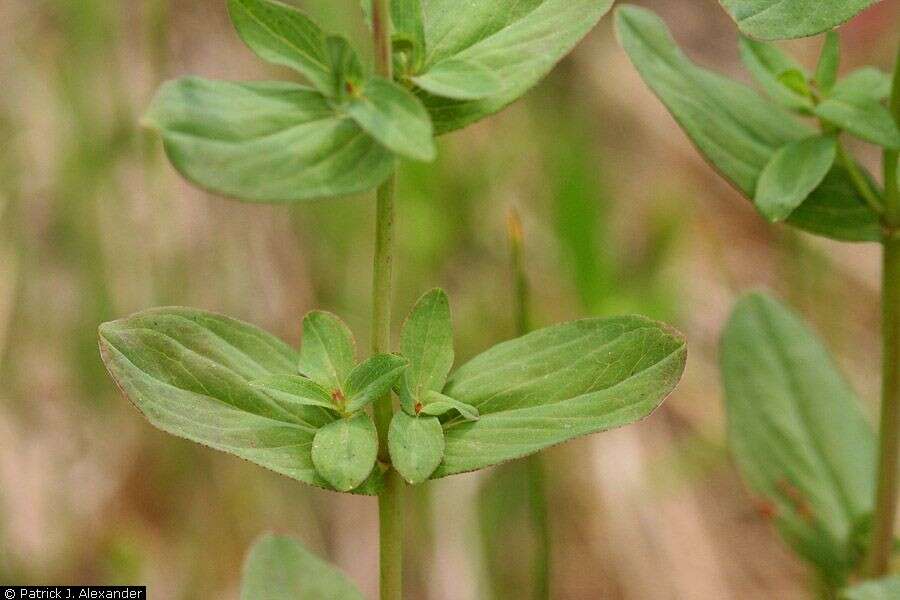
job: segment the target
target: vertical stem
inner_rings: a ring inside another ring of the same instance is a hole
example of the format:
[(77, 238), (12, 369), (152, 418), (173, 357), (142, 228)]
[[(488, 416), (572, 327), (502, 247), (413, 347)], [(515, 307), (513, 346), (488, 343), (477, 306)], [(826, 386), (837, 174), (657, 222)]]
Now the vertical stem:
[[(391, 348), (391, 312), (393, 255), (395, 228), (394, 217), (395, 176), (391, 177), (378, 188), (377, 195), (375, 246), (373, 272), (373, 290), (372, 347), (373, 353), (389, 352)], [(389, 469), (385, 475), (385, 486), (379, 497), (380, 583), (380, 600), (400, 600), (402, 595), (402, 483), (395, 470)], [(372, 0), (372, 15), (376, 68), (379, 74), (388, 79), (392, 79), (392, 57), (390, 17), (388, 0)], [(394, 410), (392, 397), (389, 393), (375, 403), (374, 414), (379, 436), (379, 456), (381, 461), (387, 464), (390, 460), (387, 444), (387, 434)]]
[[(897, 179), (898, 155), (897, 151), (885, 150), (883, 154), (883, 165), (885, 186), (883, 219), (885, 231), (883, 243), (882, 316), (882, 400), (880, 424), (878, 473), (872, 541), (865, 567), (867, 575), (874, 578), (887, 574), (893, 544), (894, 530), (898, 500), (898, 452), (900, 448), (900, 192)], [(900, 126), (900, 49), (898, 49), (891, 100), (891, 108), (895, 120)]]
[[(527, 482), (531, 507), (531, 516), (536, 542), (533, 570), (533, 586), (532, 597), (536, 600), (548, 600), (550, 596), (550, 532), (547, 493), (543, 461), (537, 453), (525, 459)], [(530, 317), (530, 294), (527, 276), (524, 266), (523, 237), (523, 230), (520, 218), (515, 209), (510, 209), (508, 216), (508, 232), (515, 291), (515, 306), (514, 310), (517, 334), (521, 336), (529, 332), (531, 328)]]

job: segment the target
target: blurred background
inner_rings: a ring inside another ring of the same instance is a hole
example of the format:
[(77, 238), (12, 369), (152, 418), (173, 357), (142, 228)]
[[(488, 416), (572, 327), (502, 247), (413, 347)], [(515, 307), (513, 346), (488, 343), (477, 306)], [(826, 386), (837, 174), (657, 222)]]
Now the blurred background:
[[(246, 206), (190, 188), (167, 165), (157, 141), (139, 127), (140, 117), (160, 81), (187, 74), (236, 80), (293, 77), (263, 63), (241, 44), (228, 23), (224, 0), (0, 0), (0, 583), (145, 583), (155, 599), (237, 598), (243, 552), (265, 530), (290, 533), (346, 570), (370, 598), (377, 591), (376, 501), (320, 491), (155, 430), (115, 391), (97, 355), (96, 325), (154, 305), (180, 304), (224, 312), (266, 328), (297, 345), (302, 314), (315, 307), (333, 310), (349, 322), (364, 345), (368, 334), (373, 199), (370, 195), (284, 207)], [(459, 362), (514, 333), (505, 220), (511, 206), (522, 214), (536, 323), (636, 312), (672, 322), (687, 334), (691, 354), (684, 382), (659, 412), (638, 425), (557, 447), (543, 455), (549, 478), (554, 598), (654, 599), (804, 598), (808, 573), (782, 546), (770, 523), (737, 478), (726, 454), (716, 342), (733, 300), (745, 289), (767, 285), (797, 308), (823, 336), (873, 413), (877, 395), (878, 247), (832, 243), (766, 223), (706, 166), (618, 49), (608, 17), (542, 85), (502, 114), (440, 139), (440, 157), (434, 165), (402, 164), (400, 177), (396, 320), (430, 287), (440, 285), (451, 294)], [(426, 600), (527, 597), (531, 541), (527, 495), (513, 466), (437, 481), (408, 493), (407, 597)], [(749, 82), (738, 60), (736, 29), (715, 0), (640, 2), (660, 12), (694, 60)], [(889, 68), (897, 40), (900, 3), (884, 1), (842, 29), (843, 72), (867, 63)], [(296, 1), (328, 28), (366, 36), (356, 0)], [(820, 39), (786, 44), (806, 65), (814, 65)], [(859, 157), (875, 166), (876, 155), (859, 145)]]

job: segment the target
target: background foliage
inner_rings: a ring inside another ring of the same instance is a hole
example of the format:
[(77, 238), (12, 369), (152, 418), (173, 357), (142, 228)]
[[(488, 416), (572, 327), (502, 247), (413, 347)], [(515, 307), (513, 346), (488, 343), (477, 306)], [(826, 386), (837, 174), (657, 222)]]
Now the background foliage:
[[(96, 324), (154, 305), (183, 304), (235, 315), (297, 344), (302, 314), (316, 306), (340, 313), (357, 333), (367, 331), (372, 203), (364, 197), (285, 208), (223, 202), (182, 183), (137, 121), (160, 81), (189, 73), (224, 79), (290, 79), (290, 72), (269, 70), (242, 47), (219, 0), (115, 2), (111, 0), (7, 0), (0, 13), (0, 283), (0, 582), (148, 582), (155, 596), (173, 598), (235, 597), (244, 550), (265, 529), (290, 534), (339, 564), (370, 597), (377, 584), (374, 552), (375, 508), (370, 501), (308, 488), (243, 462), (163, 435), (138, 418), (105, 377), (96, 351)], [(537, 325), (584, 316), (639, 312), (672, 322), (686, 333), (693, 352), (681, 388), (654, 418), (636, 427), (582, 440), (549, 453), (555, 587), (561, 598), (801, 598), (805, 571), (781, 546), (761, 506), (742, 488), (726, 457), (715, 344), (733, 300), (746, 288), (769, 284), (805, 316), (827, 342), (869, 408), (876, 395), (877, 247), (827, 242), (762, 222), (751, 206), (706, 168), (615, 43), (608, 18), (545, 83), (502, 115), (440, 139), (434, 177), (423, 164), (401, 167), (398, 320), (425, 289), (440, 284), (452, 297), (458, 362), (513, 334), (504, 213), (513, 204), (523, 214)], [(479, 531), (504, 531), (504, 545), (528, 546), (526, 490), (498, 494), (482, 473), (433, 482), (410, 497), (409, 593), (414, 598), (483, 598), (493, 590), (518, 598), (527, 581), (528, 552), (487, 557), (496, 577), (490, 582), (478, 566), (495, 545)], [(736, 26), (713, 0), (691, 3), (658, 0), (641, 3), (659, 12), (694, 62), (751, 83), (739, 60)], [(896, 41), (899, 8), (885, 1), (844, 28), (842, 72), (870, 62), (888, 68)], [(299, 3), (331, 30), (366, 32), (355, 0), (307, 0)], [(802, 40), (787, 44), (812, 70), (817, 44)], [(443, 516), (438, 535), (430, 507)]]

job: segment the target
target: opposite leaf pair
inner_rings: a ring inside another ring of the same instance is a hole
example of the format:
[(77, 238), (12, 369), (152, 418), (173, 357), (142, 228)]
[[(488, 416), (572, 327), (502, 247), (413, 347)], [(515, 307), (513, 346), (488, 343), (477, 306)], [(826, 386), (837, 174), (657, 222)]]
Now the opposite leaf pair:
[(228, 0), (230, 16), (240, 37), (261, 59), (294, 70), (313, 87), (287, 82), (228, 83), (189, 77), (171, 82), (162, 87), (144, 121), (160, 131), (170, 161), (186, 178), (200, 186), (225, 195), (256, 202), (286, 202), (359, 193), (375, 188), (394, 171), (396, 155), (426, 162), (436, 157), (433, 135), (455, 130), (496, 112), (524, 94), (554, 67), (609, 9), (612, 0), (532, 0), (516, 3), (493, 0), (460, 3), (456, 0), (391, 0), (391, 25), (397, 63), (395, 82), (368, 71), (346, 38), (327, 34), (299, 10), (274, 0)]
[[(437, 478), (479, 469), (516, 459), (577, 437), (625, 425), (649, 415), (673, 389), (683, 372), (686, 356), (685, 340), (667, 326), (639, 317), (582, 320), (551, 326), (487, 349), (447, 376), (453, 361), (448, 303), (442, 292), (434, 291), (423, 297), (403, 328), (402, 358), (385, 354), (354, 368), (352, 339), (343, 324), (321, 312), (307, 317), (302, 352), (250, 324), (202, 311), (178, 307), (154, 309), (100, 326), (100, 350), (108, 370), (123, 392), (158, 429), (235, 455), (305, 483), (333, 490), (353, 485), (372, 465), (372, 435), (363, 407), (377, 394), (395, 384), (404, 407), (389, 433), (392, 462), (408, 481)], [(377, 494), (382, 486), (381, 468), (376, 466), (353, 493)], [(331, 468), (343, 460), (353, 466), (349, 473)], [(442, 428), (443, 454), (438, 439), (436, 424)]]
[(478, 420), (479, 412), (475, 407), (447, 396), (442, 393), (454, 361), (453, 339), (449, 300), (444, 292), (436, 289), (428, 293), (419, 300), (404, 325), (401, 336), (401, 353), (409, 362), (409, 368), (403, 373), (398, 390), (402, 410), (395, 413), (389, 431), (388, 441), (393, 466), (410, 484), (418, 484), (428, 479), (443, 460), (445, 446), (444, 429), (438, 416), (456, 413), (467, 420)]
[[(832, 34), (827, 38), (812, 88), (802, 68), (775, 48), (745, 38), (742, 44), (742, 59), (771, 99), (764, 98), (748, 87), (695, 65), (681, 52), (663, 22), (649, 10), (623, 5), (615, 16), (618, 39), (648, 86), (653, 90), (706, 159), (745, 196), (753, 200), (762, 213), (772, 220), (786, 219), (788, 223), (812, 233), (846, 241), (880, 241), (881, 229), (876, 203), (878, 192), (869, 174), (841, 151), (835, 136), (842, 130), (890, 148), (896, 143), (893, 123), (888, 127), (869, 123), (871, 117), (883, 122), (882, 105), (888, 86), (887, 76), (870, 67), (853, 73), (833, 84), (838, 63), (836, 39)], [(792, 116), (789, 111), (816, 116), (826, 125), (823, 135)], [(735, 0), (733, 4), (754, 4)]]

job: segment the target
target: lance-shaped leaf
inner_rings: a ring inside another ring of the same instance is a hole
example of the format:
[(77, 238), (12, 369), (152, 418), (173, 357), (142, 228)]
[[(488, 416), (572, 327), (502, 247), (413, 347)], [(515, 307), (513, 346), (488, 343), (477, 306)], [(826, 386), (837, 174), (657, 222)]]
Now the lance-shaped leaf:
[(548, 73), (588, 33), (611, 6), (611, 0), (528, 0), (517, 2), (506, 0), (485, 0), (477, 2), (461, 2), (457, 0), (422, 0), (424, 16), (427, 55), (424, 68), (417, 75), (427, 76), (431, 68), (448, 59), (460, 60), (487, 69), (503, 87), (500, 91), (482, 99), (461, 101), (437, 96), (422, 92), (423, 99), (432, 117), (436, 132), (443, 133), (461, 128), (500, 110), (520, 97)]
[(492, 71), (476, 63), (456, 58), (448, 58), (432, 66), (426, 73), (413, 77), (412, 81), (420, 88), (436, 96), (458, 100), (477, 100), (497, 94), (502, 90), (501, 82)]
[(425, 415), (442, 416), (452, 411), (456, 411), (464, 418), (468, 420), (478, 420), (480, 415), (477, 408), (468, 404), (464, 403), (437, 392), (431, 391), (425, 394), (425, 399), (421, 408), (418, 412)]
[(392, 465), (408, 483), (415, 485), (427, 480), (439, 465), (443, 457), (445, 443), (442, 426), (438, 418), (431, 416), (411, 416), (402, 410), (394, 414), (389, 430), (388, 441)]
[(667, 107), (676, 120), (702, 153), (719, 172), (747, 196), (752, 198), (757, 179), (774, 152), (786, 144), (812, 134), (813, 130), (799, 122), (779, 106), (762, 98), (750, 88), (695, 65), (679, 49), (661, 19), (648, 10), (626, 5), (619, 8), (616, 14), (616, 31), (621, 44), (646, 83)]
[(355, 344), (352, 332), (337, 316), (323, 311), (312, 311), (303, 318), (301, 351), (298, 363), (300, 372), (322, 386), (332, 391), (343, 391), (343, 385), (355, 365)]
[[(122, 392), (155, 426), (167, 432), (235, 455), (302, 482), (331, 489), (325, 481), (316, 475), (310, 452), (316, 430), (335, 419), (328, 410), (274, 397), (253, 386), (250, 382), (296, 373), (297, 353), (278, 339), (248, 324), (202, 311), (184, 308), (162, 308), (144, 312), (125, 319), (104, 324), (100, 328), (100, 350), (106, 367)], [(380, 480), (373, 477), (360, 492), (376, 494)]]
[(880, 101), (879, 97), (884, 91), (884, 85), (876, 81), (878, 70), (866, 70), (849, 81), (845, 80), (838, 83), (824, 100), (816, 106), (815, 114), (821, 118), (836, 125), (859, 138), (890, 149), (900, 149), (900, 129), (888, 109)]
[[(616, 13), (616, 31), (621, 44), (646, 83), (660, 99), (701, 153), (718, 172), (748, 198), (754, 198), (758, 177), (779, 148), (815, 133), (813, 129), (798, 121), (775, 103), (765, 100), (748, 87), (696, 66), (680, 51), (663, 22), (649, 10), (623, 5)], [(868, 207), (849, 180), (846, 171), (835, 167), (820, 187), (815, 190), (797, 212), (803, 211), (801, 218), (791, 218), (788, 222), (813, 233), (848, 241), (878, 241), (878, 234), (872, 235), (873, 225), (877, 226), (878, 217)], [(856, 215), (850, 222), (843, 222), (834, 215), (835, 210)]]
[(877, 580), (867, 581), (847, 589), (843, 590), (840, 596), (840, 600), (895, 600), (900, 597), (900, 576), (892, 576)]
[(349, 374), (345, 386), (348, 399), (347, 406), (348, 412), (355, 412), (389, 393), (392, 387), (409, 363), (404, 357), (388, 354), (381, 354), (372, 357), (360, 364)]
[(876, 444), (873, 432), (862, 413), (855, 395), (820, 342), (793, 313), (765, 294), (752, 294), (739, 301), (722, 337), (721, 366), (725, 392), (729, 445), (738, 466), (751, 491), (776, 508), (776, 522), (784, 538), (803, 556), (831, 578), (849, 570), (858, 557), (851, 547), (855, 527), (871, 510), (874, 491)]
[(817, 0), (813, 6), (806, 0), (719, 0), (736, 22), (743, 33), (759, 39), (768, 40), (796, 38), (816, 35), (840, 25), (878, 0)]
[(836, 157), (837, 145), (835, 137), (830, 135), (820, 135), (804, 139), (787, 145), (777, 151), (761, 173), (756, 190), (755, 204), (762, 214), (772, 221), (784, 220), (819, 186), (831, 169)]
[(242, 40), (261, 58), (269, 62), (293, 69), (305, 77), (323, 94), (331, 94), (331, 75), (324, 33), (314, 22), (294, 7), (272, 0), (229, 0), (228, 6), (230, 18)]
[(836, 81), (840, 62), (840, 35), (835, 31), (830, 31), (826, 34), (817, 65), (815, 75), (815, 83), (822, 92), (827, 93), (832, 89)]
[(668, 326), (640, 317), (622, 317), (611, 319), (589, 319), (549, 327), (498, 345), (473, 359), (451, 375), (443, 393), (477, 408), (480, 414), (479, 421), (452, 420), (444, 424), (446, 445), (443, 461), (432, 477), (440, 477), (482, 468), (524, 456), (576, 437), (617, 427), (634, 422), (650, 414), (676, 386), (685, 366), (686, 348), (683, 338)]
[(264, 202), (288, 202), (363, 192), (378, 186), (394, 169), (394, 157), (351, 118), (337, 114), (327, 99), (317, 91), (294, 84), (281, 82), (233, 83), (187, 78), (167, 83), (161, 88), (145, 118), (145, 123), (159, 131), (167, 154), (174, 167), (193, 183), (217, 193), (247, 201)]
[(416, 414), (416, 403), (426, 404), (425, 395), (430, 391), (440, 392), (443, 388), (454, 361), (453, 335), (449, 299), (443, 290), (435, 289), (420, 297), (403, 326), (400, 345), (401, 353), (409, 362), (409, 368), (404, 372), (399, 388), (399, 396), (404, 410), (411, 415)]
[(348, 115), (373, 137), (386, 147), (396, 153), (419, 161), (432, 161), (436, 154), (431, 121), (427, 112), (419, 99), (399, 84), (374, 75), (366, 83), (361, 93), (349, 101), (344, 108)]
[(787, 72), (795, 72), (803, 75), (803, 68), (792, 59), (773, 45), (761, 42), (742, 36), (739, 45), (741, 58), (747, 68), (769, 97), (786, 107), (809, 113), (813, 107), (812, 99), (807, 94), (801, 94), (784, 84), (778, 77)]
[(343, 572), (311, 553), (297, 541), (286, 537), (267, 534), (256, 542), (247, 557), (243, 569), (241, 600), (364, 600), (363, 596)]
[(270, 396), (285, 404), (296, 403), (309, 406), (317, 406), (336, 411), (341, 410), (335, 403), (331, 392), (308, 378), (298, 375), (275, 375), (251, 382), (251, 385), (261, 390)]
[(347, 492), (360, 486), (372, 473), (376, 462), (378, 447), (378, 435), (374, 424), (370, 416), (362, 411), (350, 417), (331, 422), (318, 430), (315, 434), (312, 446), (312, 460), (319, 475), (333, 486), (337, 491)]

